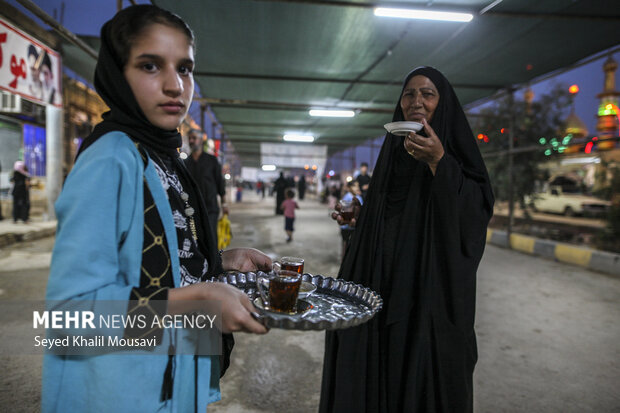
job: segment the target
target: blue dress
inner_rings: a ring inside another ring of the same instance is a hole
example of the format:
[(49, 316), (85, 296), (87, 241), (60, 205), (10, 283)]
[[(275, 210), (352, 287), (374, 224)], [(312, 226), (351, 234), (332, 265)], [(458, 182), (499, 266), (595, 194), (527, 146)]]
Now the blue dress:
[[(143, 179), (146, 179), (162, 221), (167, 240), (175, 287), (180, 285), (180, 276), (176, 230), (170, 206), (158, 175), (150, 158), (146, 167), (136, 147), (127, 135), (121, 132), (112, 132), (103, 136), (81, 155), (67, 178), (62, 192), (55, 205), (58, 221), (58, 225), (47, 290), (46, 299), (55, 301), (74, 300), (127, 300), (133, 287), (139, 286), (143, 239)], [(136, 351), (131, 354), (91, 356), (62, 356), (48, 355), (44, 356), (42, 391), (42, 412), (174, 412), (205, 411), (207, 404), (219, 400), (219, 359), (211, 356), (175, 355), (173, 399), (160, 402), (162, 382), (168, 359), (167, 355), (153, 355)]]

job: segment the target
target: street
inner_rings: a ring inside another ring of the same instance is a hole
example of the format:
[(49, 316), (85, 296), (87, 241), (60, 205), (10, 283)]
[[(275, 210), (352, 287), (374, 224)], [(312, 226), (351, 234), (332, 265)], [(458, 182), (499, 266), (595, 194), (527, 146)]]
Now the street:
[[(620, 394), (617, 389), (620, 380), (620, 278), (488, 245), (478, 273), (477, 324), (479, 359), (475, 373), (475, 411), (479, 413), (520, 412), (620, 412)], [(209, 413), (316, 412), (319, 398), (323, 350), (323, 333), (272, 329), (265, 337), (237, 333), (232, 365), (221, 382), (223, 400), (210, 406)], [(327, 207), (312, 199), (301, 200), (293, 243), (285, 243), (284, 218), (274, 215), (274, 198), (259, 200), (255, 194), (245, 191), (243, 203), (230, 204), (234, 246), (249, 246), (257, 248), (276, 258), (285, 255), (296, 255), (306, 258), (305, 272), (330, 276), (337, 275), (340, 257), (340, 238), (338, 226), (329, 219)], [(0, 251), (0, 300), (35, 300), (43, 298), (54, 238), (46, 238), (38, 241), (15, 244)], [(39, 411), (40, 397), (41, 356), (8, 355), (0, 349), (0, 407), (16, 412)]]

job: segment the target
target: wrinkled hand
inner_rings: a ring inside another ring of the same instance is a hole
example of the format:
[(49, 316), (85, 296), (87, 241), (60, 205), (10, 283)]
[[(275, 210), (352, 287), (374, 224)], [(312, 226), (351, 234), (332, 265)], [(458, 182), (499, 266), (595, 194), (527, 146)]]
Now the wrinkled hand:
[(412, 156), (419, 161), (426, 162), (434, 175), (439, 162), (444, 155), (444, 147), (434, 131), (424, 118), (421, 123), (424, 125), (424, 129), (428, 137), (424, 137), (416, 134), (415, 132), (411, 132), (405, 137), (404, 144), (405, 150)]
[(332, 219), (336, 220), (339, 225), (347, 225), (347, 224), (351, 227), (355, 227), (361, 208), (361, 203), (355, 196), (352, 201), (353, 207), (353, 218), (349, 221), (345, 220), (341, 214), (342, 206), (339, 202), (336, 204), (335, 209), (336, 211), (332, 212), (331, 217)]
[(249, 248), (234, 248), (223, 251), (222, 255), (222, 265), (225, 270), (234, 270), (242, 272), (255, 271), (259, 270), (270, 271), (272, 267), (272, 260), (266, 255), (257, 249)]

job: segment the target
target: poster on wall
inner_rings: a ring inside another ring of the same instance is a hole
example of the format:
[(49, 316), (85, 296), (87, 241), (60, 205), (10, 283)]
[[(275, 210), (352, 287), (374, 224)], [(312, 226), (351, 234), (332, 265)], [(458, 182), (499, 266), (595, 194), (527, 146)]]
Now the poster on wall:
[(0, 17), (0, 89), (5, 90), (41, 104), (52, 104), (58, 107), (62, 105), (61, 87), (62, 69), (60, 55), (56, 52), (33, 39), (4, 20)]

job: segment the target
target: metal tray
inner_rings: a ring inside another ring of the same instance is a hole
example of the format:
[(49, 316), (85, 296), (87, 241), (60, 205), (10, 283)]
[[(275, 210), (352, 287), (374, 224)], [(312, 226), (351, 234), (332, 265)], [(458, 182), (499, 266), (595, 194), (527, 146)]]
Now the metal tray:
[[(362, 324), (370, 320), (381, 308), (383, 303), (381, 297), (375, 292), (366, 287), (350, 282), (320, 275), (306, 274), (302, 274), (302, 280), (311, 283), (317, 287), (315, 292), (302, 299), (312, 306), (311, 310), (295, 315), (281, 314), (257, 308), (257, 317), (266, 327), (275, 328), (301, 330), (332, 330), (348, 328)], [(256, 285), (256, 273), (227, 272), (217, 277), (212, 278), (210, 282), (223, 282), (234, 286), (244, 291), (253, 302), (258, 296)]]

